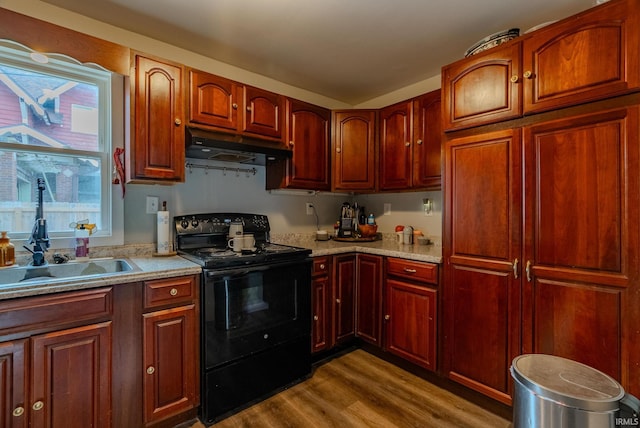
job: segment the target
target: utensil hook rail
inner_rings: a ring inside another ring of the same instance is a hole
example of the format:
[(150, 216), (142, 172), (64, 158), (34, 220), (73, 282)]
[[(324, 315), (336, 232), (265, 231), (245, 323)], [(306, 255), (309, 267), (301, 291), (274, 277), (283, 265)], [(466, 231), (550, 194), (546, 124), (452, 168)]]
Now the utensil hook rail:
[(240, 173), (244, 173), (248, 176), (250, 174), (255, 176), (257, 172), (257, 168), (233, 168), (225, 167), (214, 165), (207, 165), (195, 164), (190, 162), (186, 162), (185, 166), (191, 174), (193, 168), (205, 169), (205, 174), (209, 170), (218, 170), (222, 171), (226, 175), (227, 172), (235, 172), (236, 176), (239, 176)]

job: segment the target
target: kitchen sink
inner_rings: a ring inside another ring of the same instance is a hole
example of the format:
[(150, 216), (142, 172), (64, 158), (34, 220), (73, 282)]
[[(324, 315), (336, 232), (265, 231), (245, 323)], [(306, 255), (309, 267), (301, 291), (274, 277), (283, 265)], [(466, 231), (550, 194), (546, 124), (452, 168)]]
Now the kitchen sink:
[(44, 266), (37, 267), (31, 266), (17, 267), (13, 267), (0, 270), (0, 286), (18, 283), (63, 280), (69, 280), (94, 276), (107, 276), (140, 270), (132, 262), (122, 259), (97, 259), (84, 262), (72, 262), (61, 264), (51, 264)]

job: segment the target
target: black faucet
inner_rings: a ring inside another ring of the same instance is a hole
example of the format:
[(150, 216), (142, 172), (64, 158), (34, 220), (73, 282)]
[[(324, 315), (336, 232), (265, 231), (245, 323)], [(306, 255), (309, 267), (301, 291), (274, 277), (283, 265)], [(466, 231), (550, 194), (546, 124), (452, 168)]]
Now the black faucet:
[(33, 260), (31, 264), (34, 266), (43, 266), (47, 264), (44, 254), (50, 246), (50, 242), (48, 236), (46, 224), (43, 213), (43, 192), (45, 189), (44, 179), (38, 177), (37, 181), (38, 191), (38, 204), (36, 210), (35, 222), (31, 236), (27, 244), (33, 244), (33, 252), (32, 250)]

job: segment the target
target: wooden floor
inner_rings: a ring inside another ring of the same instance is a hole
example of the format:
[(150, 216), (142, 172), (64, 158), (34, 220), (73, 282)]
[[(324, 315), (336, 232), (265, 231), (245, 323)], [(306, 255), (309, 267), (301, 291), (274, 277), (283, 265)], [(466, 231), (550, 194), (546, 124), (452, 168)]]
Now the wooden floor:
[[(407, 427), (506, 428), (510, 426), (510, 422), (424, 380), (374, 356), (362, 350), (356, 350), (332, 360), (318, 367), (311, 378), (245, 410), (215, 424), (213, 428), (233, 428), (242, 427), (261, 428), (366, 427), (403, 428)], [(202, 423), (196, 423), (192, 428), (203, 428)]]

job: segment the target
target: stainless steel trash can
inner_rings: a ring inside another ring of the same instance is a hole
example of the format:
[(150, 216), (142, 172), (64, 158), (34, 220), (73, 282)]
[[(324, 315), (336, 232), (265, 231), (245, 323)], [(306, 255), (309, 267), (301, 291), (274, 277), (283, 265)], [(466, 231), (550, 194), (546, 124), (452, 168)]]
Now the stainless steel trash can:
[(512, 363), (511, 372), (514, 382), (513, 413), (513, 428), (612, 428), (620, 426), (621, 418), (619, 413), (620, 403), (626, 395), (621, 385), (608, 375), (586, 365), (560, 357), (542, 354), (527, 354), (516, 357)]

